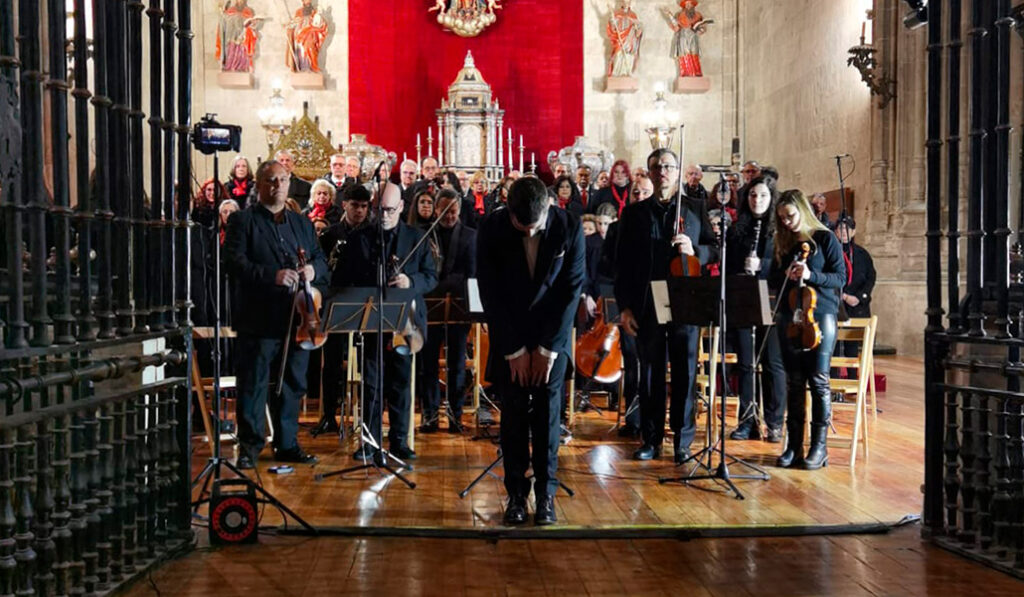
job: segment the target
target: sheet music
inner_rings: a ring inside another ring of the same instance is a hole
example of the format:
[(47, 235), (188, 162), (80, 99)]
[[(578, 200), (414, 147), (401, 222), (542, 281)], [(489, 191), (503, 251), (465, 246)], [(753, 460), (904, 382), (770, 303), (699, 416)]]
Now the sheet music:
[(482, 314), (484, 311), (480, 297), (478, 284), (478, 280), (474, 278), (467, 278), (467, 298), (469, 313), (474, 314)]
[(655, 280), (651, 282), (651, 289), (656, 317), (659, 324), (666, 324), (672, 321), (668, 288), (666, 280)]

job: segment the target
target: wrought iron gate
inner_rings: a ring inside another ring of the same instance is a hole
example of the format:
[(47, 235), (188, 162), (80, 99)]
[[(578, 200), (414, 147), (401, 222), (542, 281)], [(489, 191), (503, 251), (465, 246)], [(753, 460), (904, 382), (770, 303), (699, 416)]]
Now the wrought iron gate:
[[(4, 241), (0, 250), (0, 513), (0, 594), (92, 594), (107, 591), (190, 541), (189, 416), (190, 390), (185, 372), (190, 348), (187, 262), (190, 159), (191, 2), (187, 0), (74, 0), (71, 16), (67, 0), (0, 0), (0, 205)], [(143, 94), (144, 65), (148, 66), (149, 94)], [(147, 181), (143, 161), (147, 148), (151, 156)]]
[[(1018, 200), (1016, 242), (1010, 247), (1011, 102), (1022, 102), (1021, 78), (1010, 71), (1011, 53), (1021, 48), (1013, 30), (1024, 32), (1021, 6), (1013, 9), (1009, 0), (933, 0), (928, 3), (927, 174), (927, 327), (925, 333), (926, 417), (924, 530), (936, 543), (1019, 576), (1024, 576), (1024, 395), (1019, 384), (1024, 371), (1020, 348), (1024, 345), (1024, 301), (1022, 295), (1024, 244), (1024, 194)], [(960, 231), (960, 131), (967, 131), (966, 230)], [(966, 123), (960, 112), (961, 65), (965, 38), (967, 43), (969, 93)], [(946, 302), (943, 310), (942, 244), (944, 215), (946, 220)], [(966, 237), (965, 267), (961, 267), (960, 237)], [(947, 123), (943, 132), (943, 104)]]

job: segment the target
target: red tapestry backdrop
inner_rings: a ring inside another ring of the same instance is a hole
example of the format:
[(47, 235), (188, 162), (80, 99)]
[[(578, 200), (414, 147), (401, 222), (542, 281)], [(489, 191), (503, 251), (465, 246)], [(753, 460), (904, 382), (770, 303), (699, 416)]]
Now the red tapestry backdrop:
[(545, 0), (505, 0), (496, 22), (475, 38), (463, 38), (443, 30), (436, 20), (436, 13), (426, 12), (434, 3), (427, 0), (349, 0), (349, 50), (350, 132), (367, 134), (369, 142), (415, 159), (416, 133), (421, 133), (425, 157), (427, 127), (433, 127), (436, 153), (437, 123), (435, 112), (463, 63), (467, 50), (472, 51), (475, 63), (505, 111), (504, 125), (512, 128), (516, 139), (516, 167), (518, 163), (518, 135), (523, 135), (527, 168), (533, 151), (539, 168), (546, 170), (546, 152), (572, 144), (576, 136), (583, 134), (582, 3)]

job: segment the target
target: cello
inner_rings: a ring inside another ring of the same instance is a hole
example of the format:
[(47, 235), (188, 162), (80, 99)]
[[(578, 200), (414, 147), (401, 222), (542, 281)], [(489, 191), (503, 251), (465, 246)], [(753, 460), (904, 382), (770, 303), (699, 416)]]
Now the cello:
[[(820, 328), (815, 319), (815, 310), (817, 303), (817, 292), (812, 288), (806, 285), (802, 277), (797, 286), (791, 289), (788, 296), (788, 303), (793, 314), (792, 321), (788, 324), (786, 332), (791, 345), (804, 352), (813, 350), (820, 345), (822, 337)], [(802, 242), (798, 256), (794, 262), (805, 265), (810, 252), (811, 247), (808, 242)]]
[(597, 302), (597, 314), (593, 327), (578, 339), (576, 345), (575, 363), (577, 370), (597, 383), (614, 383), (621, 377), (623, 368), (623, 358), (619, 338), (620, 332), (617, 325), (608, 323), (604, 319), (603, 304), (604, 298), (599, 298)]

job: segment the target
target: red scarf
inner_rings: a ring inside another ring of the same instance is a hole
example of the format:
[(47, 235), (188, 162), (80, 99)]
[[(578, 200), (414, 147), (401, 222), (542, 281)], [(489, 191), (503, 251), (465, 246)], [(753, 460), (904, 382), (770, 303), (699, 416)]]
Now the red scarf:
[[(236, 199), (245, 198), (248, 194), (248, 179), (234, 179), (235, 184), (232, 189), (232, 194)], [(244, 206), (244, 203), (241, 204)]]
[(326, 214), (329, 204), (314, 204), (310, 210), (307, 215), (310, 221), (314, 221), (318, 219), (326, 219)]
[(611, 190), (612, 195), (618, 206), (618, 215), (621, 216), (623, 210), (628, 200), (630, 191), (629, 186), (625, 187), (625, 191), (621, 197), (620, 196), (616, 189), (616, 186), (613, 184), (609, 186)]
[(226, 228), (222, 227), (219, 233), (220, 242), (222, 246), (225, 241), (226, 237)]
[(558, 204), (560, 208), (565, 209), (567, 204), (571, 201), (571, 195), (570, 198), (566, 198), (564, 199), (559, 196), (557, 198)]
[(484, 201), (485, 197), (484, 193), (473, 192), (475, 202), (474, 207), (475, 211), (480, 215), (483, 215), (485, 212), (485, 208)]

